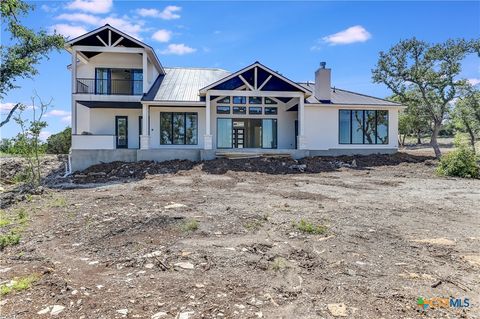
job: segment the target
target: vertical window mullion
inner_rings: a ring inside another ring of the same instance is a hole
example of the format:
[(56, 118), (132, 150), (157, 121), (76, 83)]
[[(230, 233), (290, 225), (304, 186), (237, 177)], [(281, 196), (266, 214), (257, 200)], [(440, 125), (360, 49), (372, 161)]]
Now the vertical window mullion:
[(354, 143), (352, 142), (353, 140), (353, 127), (352, 122), (353, 112), (354, 111), (350, 110), (350, 144)]
[(170, 112), (171, 122), (171, 144), (174, 145), (175, 145), (174, 138), (174, 120), (173, 122), (174, 117), (174, 113), (172, 112)]

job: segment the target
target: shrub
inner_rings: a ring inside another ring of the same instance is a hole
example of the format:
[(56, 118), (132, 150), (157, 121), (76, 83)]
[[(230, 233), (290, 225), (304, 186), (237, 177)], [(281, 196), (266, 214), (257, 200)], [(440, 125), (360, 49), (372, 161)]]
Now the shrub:
[(199, 226), (198, 222), (194, 219), (189, 219), (191, 220), (186, 221), (181, 227), (182, 230), (186, 232), (193, 231), (197, 230)]
[(439, 175), (460, 177), (465, 178), (479, 178), (480, 174), (480, 169), (477, 163), (477, 160), (474, 152), (462, 143), (458, 143), (456, 149), (442, 156), (440, 160), (439, 166), (437, 168), (437, 172)]
[(0, 250), (1, 250), (8, 246), (17, 245), (20, 241), (21, 236), (17, 233), (13, 231), (12, 231), (9, 233), (4, 235), (0, 235)]
[(300, 231), (304, 233), (315, 234), (325, 234), (327, 230), (327, 227), (323, 225), (316, 225), (303, 219), (301, 219), (298, 223), (294, 223), (293, 226)]

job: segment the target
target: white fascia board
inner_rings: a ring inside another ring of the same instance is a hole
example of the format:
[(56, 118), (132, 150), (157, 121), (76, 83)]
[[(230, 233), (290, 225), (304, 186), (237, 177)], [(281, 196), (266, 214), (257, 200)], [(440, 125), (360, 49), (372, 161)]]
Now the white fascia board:
[(302, 97), (304, 96), (303, 92), (281, 91), (249, 91), (229, 90), (208, 90), (208, 93), (212, 96), (246, 96), (250, 97), (254, 96), (277, 97)]
[(202, 101), (139, 101), (143, 104), (141, 105), (158, 106), (170, 106), (174, 107), (176, 106), (189, 107), (187, 106), (196, 107), (204, 107), (206, 106), (206, 102)]
[(374, 109), (405, 109), (406, 107), (407, 106), (399, 105), (379, 105), (357, 104), (332, 104), (310, 103), (305, 103), (305, 107), (311, 107), (309, 106), (317, 107), (338, 108), (359, 109), (369, 109), (367, 108)]

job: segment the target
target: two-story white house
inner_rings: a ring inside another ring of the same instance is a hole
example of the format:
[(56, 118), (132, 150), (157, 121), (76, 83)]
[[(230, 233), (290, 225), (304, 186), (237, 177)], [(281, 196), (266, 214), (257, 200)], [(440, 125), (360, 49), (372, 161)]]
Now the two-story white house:
[(297, 158), (320, 155), (392, 153), (397, 151), (398, 112), (403, 106), (386, 100), (331, 87), (331, 71), (323, 62), (315, 73), (315, 83), (295, 82), (257, 62), (233, 73), (213, 68), (168, 68), (163, 66), (152, 47), (110, 26), (106, 25), (67, 42), (66, 48), (72, 55), (72, 124), (71, 170), (76, 171), (100, 162), (183, 159), (197, 160), (214, 158), (218, 152), (288, 153)]

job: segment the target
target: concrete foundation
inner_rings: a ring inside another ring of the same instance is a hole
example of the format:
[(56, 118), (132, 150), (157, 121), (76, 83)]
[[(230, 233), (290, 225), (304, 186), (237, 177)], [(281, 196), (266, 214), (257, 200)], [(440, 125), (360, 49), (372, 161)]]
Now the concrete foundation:
[(322, 156), (359, 155), (382, 154), (395, 154), (398, 150), (394, 148), (373, 148), (371, 149), (340, 149), (318, 150), (280, 149), (234, 149), (216, 150), (188, 149), (150, 149), (146, 150), (138, 149), (91, 150), (71, 150), (71, 172), (83, 170), (95, 164), (114, 162), (114, 161), (131, 162), (146, 160), (159, 162), (178, 159), (195, 161), (204, 160), (211, 160), (215, 159), (217, 153), (225, 152), (228, 153), (236, 152), (247, 153), (267, 153), (290, 154), (293, 159), (300, 159), (305, 157)]
[(113, 150), (70, 150), (71, 162), (71, 171), (73, 172), (85, 169), (93, 165), (101, 163), (107, 163), (116, 161), (131, 162), (135, 162), (137, 159), (137, 149), (117, 149)]
[(366, 149), (361, 148), (357, 149), (339, 149), (317, 150), (310, 150), (308, 155), (312, 157), (315, 156), (332, 156), (353, 155), (360, 155), (383, 154), (394, 154), (399, 150), (395, 148), (378, 148)]
[(147, 150), (137, 150), (137, 160), (139, 161), (144, 160), (161, 162), (164, 161), (177, 159), (180, 160), (184, 160), (199, 161), (201, 158), (200, 154), (202, 150), (196, 149), (151, 149)]

